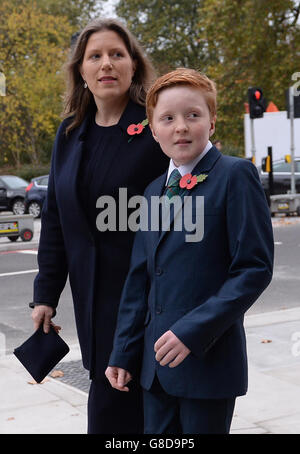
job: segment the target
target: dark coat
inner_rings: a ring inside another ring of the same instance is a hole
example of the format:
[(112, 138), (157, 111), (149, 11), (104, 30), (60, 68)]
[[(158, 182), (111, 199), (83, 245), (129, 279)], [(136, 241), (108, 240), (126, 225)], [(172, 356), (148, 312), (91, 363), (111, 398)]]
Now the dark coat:
[[(247, 160), (223, 155), (213, 146), (195, 168), (193, 174), (208, 174), (207, 178), (189, 191), (186, 198), (194, 203), (196, 196), (204, 196), (204, 234), (202, 240), (197, 242), (186, 242), (186, 230), (160, 232), (141, 230), (137, 232), (133, 248), (131, 267), (123, 291), (114, 345), (109, 364), (134, 372), (142, 355), (141, 385), (149, 390), (156, 372), (163, 388), (168, 394), (189, 398), (228, 398), (244, 394), (247, 389), (247, 360), (245, 335), (243, 325), (244, 314), (269, 284), (272, 278), (274, 243), (270, 215), (263, 189), (255, 166)], [(158, 338), (169, 329), (192, 351), (176, 368), (161, 366), (155, 359), (154, 345)], [(161, 195), (166, 181), (166, 173), (150, 184), (144, 193), (150, 207), (150, 197)], [(197, 213), (193, 206), (194, 224)]]
[[(38, 256), (39, 272), (34, 283), (34, 303), (46, 303), (56, 308), (62, 291), (65, 285), (68, 274), (73, 297), (76, 323), (84, 367), (90, 370), (92, 378), (103, 376), (111, 349), (121, 291), (128, 271), (134, 233), (130, 231), (100, 232), (95, 236), (94, 229), (89, 224), (78, 195), (78, 176), (87, 128), (93, 111), (80, 126), (71, 132), (66, 139), (65, 129), (70, 119), (64, 120), (58, 130), (54, 145), (47, 197), (43, 208), (41, 233)], [(145, 109), (130, 100), (119, 122), (120, 134), (116, 134), (109, 150), (102, 156), (103, 162), (99, 176), (99, 195), (109, 195), (117, 199), (119, 187), (128, 187), (128, 197), (143, 194), (145, 187), (167, 168), (169, 161), (152, 137), (149, 125), (138, 135), (134, 135), (132, 141), (128, 143), (127, 127), (132, 123), (137, 124), (146, 118)]]

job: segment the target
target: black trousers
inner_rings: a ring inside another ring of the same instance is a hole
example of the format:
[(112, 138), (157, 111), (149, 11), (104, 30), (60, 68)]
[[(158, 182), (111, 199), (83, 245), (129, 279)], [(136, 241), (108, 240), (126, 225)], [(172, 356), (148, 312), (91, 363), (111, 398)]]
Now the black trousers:
[(138, 383), (131, 381), (128, 385), (131, 391), (127, 392), (122, 392), (112, 388), (106, 377), (99, 379), (92, 380), (89, 392), (88, 403), (88, 434), (143, 434), (143, 394), (142, 389)]
[(144, 412), (145, 434), (229, 434), (235, 403), (235, 398), (223, 399), (192, 399), (172, 396), (164, 392), (156, 376), (152, 386), (149, 391), (144, 390)]

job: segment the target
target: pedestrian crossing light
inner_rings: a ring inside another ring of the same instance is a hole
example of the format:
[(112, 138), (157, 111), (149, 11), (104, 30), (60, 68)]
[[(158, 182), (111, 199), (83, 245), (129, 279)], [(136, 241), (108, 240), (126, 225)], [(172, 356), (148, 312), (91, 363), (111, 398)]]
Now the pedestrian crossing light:
[(271, 171), (271, 156), (267, 156), (267, 157), (262, 158), (262, 169), (265, 173), (266, 172), (270, 173)]
[(252, 119), (258, 118), (262, 118), (264, 113), (266, 110), (267, 103), (265, 98), (263, 97), (263, 93), (261, 89), (256, 87), (249, 87), (248, 91), (249, 111), (251, 120)]
[(291, 163), (291, 156), (292, 155), (288, 154), (286, 155), (285, 156), (285, 162), (287, 163)]

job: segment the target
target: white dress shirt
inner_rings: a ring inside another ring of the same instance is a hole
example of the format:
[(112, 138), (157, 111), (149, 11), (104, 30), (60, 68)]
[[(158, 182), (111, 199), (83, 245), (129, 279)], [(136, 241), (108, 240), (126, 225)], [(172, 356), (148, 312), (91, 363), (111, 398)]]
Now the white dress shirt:
[(212, 146), (212, 144), (209, 140), (208, 142), (202, 153), (193, 160), (185, 164), (178, 167), (175, 165), (172, 159), (170, 159), (170, 162), (166, 181), (165, 185), (167, 185), (170, 175), (174, 169), (177, 169), (180, 173), (182, 177), (188, 173), (191, 173), (194, 168), (203, 157), (205, 156)]

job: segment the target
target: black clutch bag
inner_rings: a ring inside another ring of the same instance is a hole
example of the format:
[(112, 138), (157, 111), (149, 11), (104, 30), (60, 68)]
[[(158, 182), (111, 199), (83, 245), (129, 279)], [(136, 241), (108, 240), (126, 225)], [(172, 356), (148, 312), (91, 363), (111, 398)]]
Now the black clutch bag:
[(56, 332), (53, 327), (51, 327), (49, 333), (45, 335), (42, 324), (37, 331), (20, 346), (14, 349), (14, 354), (27, 370), (36, 382), (40, 383), (56, 365), (69, 351), (69, 347), (65, 342)]

